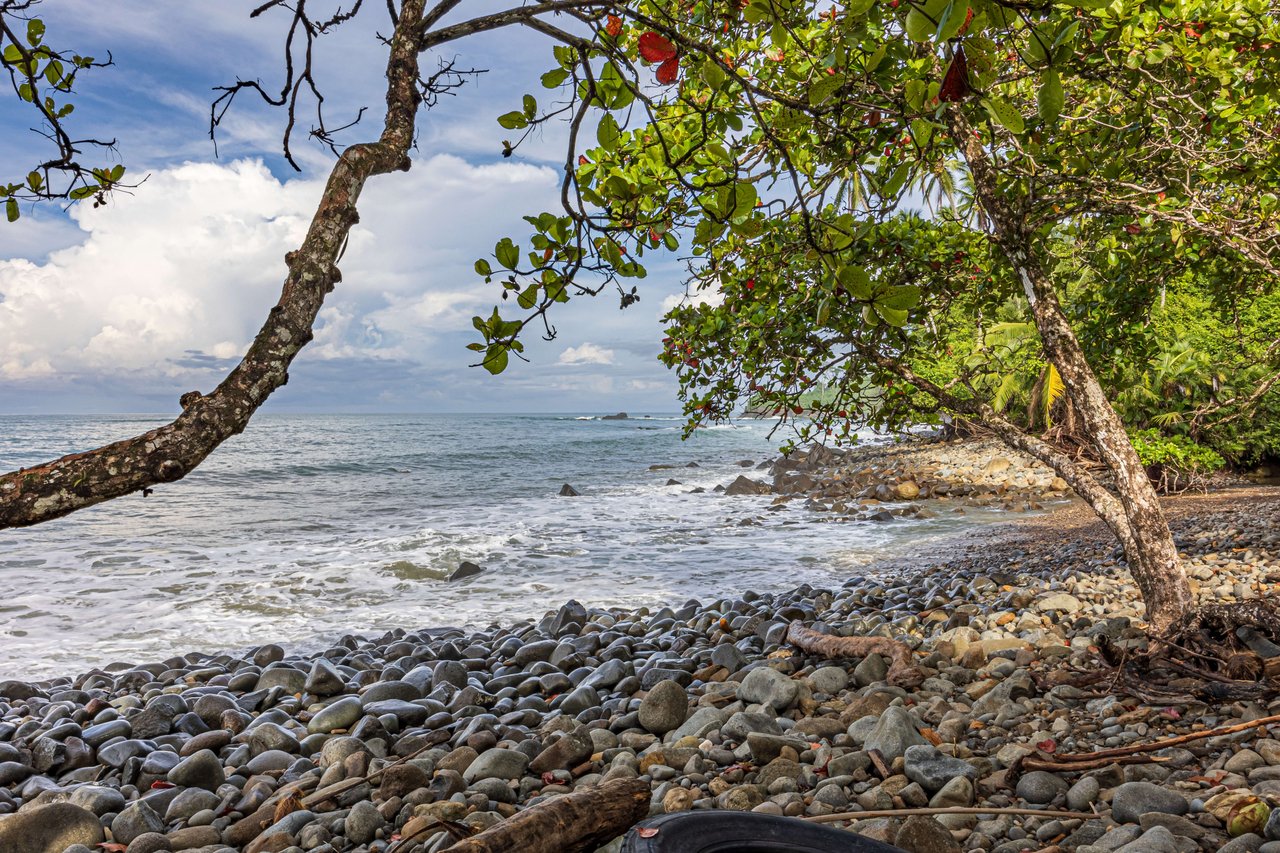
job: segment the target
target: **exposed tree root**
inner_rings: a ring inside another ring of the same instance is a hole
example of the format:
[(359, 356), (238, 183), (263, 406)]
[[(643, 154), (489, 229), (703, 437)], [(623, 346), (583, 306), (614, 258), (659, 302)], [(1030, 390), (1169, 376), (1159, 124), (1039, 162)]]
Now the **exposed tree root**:
[(863, 657), (875, 653), (889, 659), (891, 663), (887, 676), (888, 681), (899, 686), (910, 687), (921, 683), (923, 676), (914, 663), (910, 648), (901, 642), (881, 637), (840, 637), (821, 633), (805, 626), (800, 621), (792, 621), (789, 626), (785, 640), (803, 651), (829, 658)]

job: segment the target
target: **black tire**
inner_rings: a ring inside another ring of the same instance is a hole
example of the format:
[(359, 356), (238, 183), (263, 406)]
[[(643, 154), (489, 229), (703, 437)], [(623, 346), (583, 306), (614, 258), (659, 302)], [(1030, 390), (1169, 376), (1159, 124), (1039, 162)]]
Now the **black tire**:
[[(620, 853), (902, 853), (899, 848), (845, 831), (798, 819), (751, 813), (711, 810), (663, 815), (645, 820), (632, 829), (625, 837)], [(641, 837), (641, 829), (658, 831), (651, 837)]]

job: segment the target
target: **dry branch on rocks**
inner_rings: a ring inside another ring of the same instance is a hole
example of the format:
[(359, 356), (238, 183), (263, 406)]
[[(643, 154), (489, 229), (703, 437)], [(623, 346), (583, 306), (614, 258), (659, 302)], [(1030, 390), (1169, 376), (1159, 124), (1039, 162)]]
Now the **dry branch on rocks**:
[(446, 849), (446, 853), (506, 853), (511, 850), (526, 853), (581, 853), (594, 850), (622, 834), (648, 815), (652, 793), (648, 782), (640, 779), (611, 780), (596, 787), (546, 800), (475, 836), (461, 841)]

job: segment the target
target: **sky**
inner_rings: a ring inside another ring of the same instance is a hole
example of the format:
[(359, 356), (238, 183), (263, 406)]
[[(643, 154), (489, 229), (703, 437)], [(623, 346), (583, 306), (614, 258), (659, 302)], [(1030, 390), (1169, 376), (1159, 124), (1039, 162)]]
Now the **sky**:
[[(72, 133), (118, 141), (94, 162), (123, 163), (140, 186), (103, 207), (25, 206), (17, 224), (0, 223), (0, 413), (176, 412), (182, 392), (212, 390), (242, 354), (279, 295), (285, 272), (284, 255), (301, 241), (334, 156), (306, 137), (310, 116), (293, 142), (300, 174), (280, 157), (284, 115), (241, 95), (219, 131), (216, 153), (206, 131), (214, 87), (242, 79), (260, 79), (268, 89), (281, 85), (284, 11), (248, 18), (259, 0), (58, 0), (41, 5), (49, 43), (102, 59), (110, 51), (115, 65), (86, 74), (77, 85)], [(264, 410), (346, 412), (602, 412), (679, 410), (674, 376), (657, 361), (663, 333), (660, 317), (684, 295), (678, 257), (655, 258), (640, 288), (641, 301), (622, 312), (615, 295), (574, 300), (553, 317), (556, 340), (525, 339), (531, 364), (516, 361), (498, 378), (473, 364), (471, 316), (490, 313), (498, 294), (472, 270), (502, 236), (527, 237), (522, 216), (557, 209), (565, 134), (554, 127), (504, 160), (497, 116), (519, 106), (524, 91), (548, 99), (537, 78), (553, 66), (550, 41), (535, 32), (508, 30), (470, 38), (423, 57), (425, 69), (444, 59), (488, 71), (420, 117), (412, 170), (371, 180), (360, 202), (361, 220), (340, 263), (343, 280), (324, 303), (314, 336)], [(389, 26), (383, 3), (373, 3), (353, 23), (317, 43), (316, 66), (330, 126), (341, 125), (367, 106), (365, 122), (340, 137), (346, 145), (377, 135), (381, 118), (385, 48), (377, 39)], [(23, 176), (45, 152), (30, 109), (10, 95), (0, 100), (0, 180)], [(469, 16), (498, 5), (488, 0), (467, 0), (461, 7)]]

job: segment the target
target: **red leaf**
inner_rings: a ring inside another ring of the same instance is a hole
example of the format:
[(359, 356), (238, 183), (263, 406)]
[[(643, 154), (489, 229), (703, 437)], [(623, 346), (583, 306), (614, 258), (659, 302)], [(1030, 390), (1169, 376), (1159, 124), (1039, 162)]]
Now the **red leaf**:
[(963, 100), (970, 92), (967, 69), (967, 61), (962, 46), (957, 46), (951, 63), (945, 75), (938, 96), (940, 102), (955, 102)]
[(152, 782), (150, 788), (154, 790), (166, 789), (175, 787), (175, 784), (164, 780), (157, 780)]
[(1046, 753), (1053, 754), (1056, 750), (1056, 743), (1051, 737), (1036, 744), (1037, 748)]
[(674, 58), (677, 52), (675, 47), (669, 40), (657, 33), (652, 31), (642, 34), (639, 40), (639, 51), (642, 58), (646, 61), (652, 63), (664, 63)]
[(615, 38), (621, 33), (623, 25), (622, 20), (617, 16), (611, 14), (607, 16), (607, 21), (605, 30), (608, 35)]
[(657, 69), (656, 78), (659, 83), (665, 85), (673, 84), (677, 81), (679, 73), (679, 59), (674, 57), (662, 62)]
[(957, 32), (957, 36), (961, 36), (966, 33), (973, 19), (974, 15), (972, 7), (966, 8), (966, 15), (965, 22)]
[(646, 827), (640, 828), (637, 832), (638, 836), (646, 839), (655, 837), (659, 834), (660, 830), (654, 827)]

